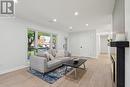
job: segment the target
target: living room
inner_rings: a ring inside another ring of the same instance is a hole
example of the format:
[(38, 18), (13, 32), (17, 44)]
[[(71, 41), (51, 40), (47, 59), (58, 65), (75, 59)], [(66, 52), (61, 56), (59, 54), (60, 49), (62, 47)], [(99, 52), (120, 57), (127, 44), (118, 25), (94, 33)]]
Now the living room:
[[(2, 14), (2, 8), (1, 6), (0, 23), (1, 30), (0, 35), (0, 46), (1, 50), (0, 57), (1, 58), (0, 65), (0, 87), (24, 87), (22, 86), (29, 87), (66, 87), (64, 86), (70, 87), (74, 86), (79, 87), (113, 87), (113, 85), (117, 85), (118, 81), (114, 83), (112, 79), (113, 79), (112, 67), (111, 54), (115, 53), (116, 49), (109, 46), (108, 45), (112, 40), (116, 39), (116, 36), (123, 36), (127, 38), (126, 40), (129, 41), (129, 20), (129, 0), (124, 0), (88, 0), (78, 1), (72, 0), (67, 1), (65, 0), (57, 0), (53, 1), (47, 0), (39, 0), (35, 1), (29, 0), (9, 0), (14, 2), (14, 9), (13, 14)], [(126, 59), (125, 68), (126, 74), (125, 78), (126, 82), (126, 87), (129, 87), (129, 61), (129, 48), (126, 48)], [(52, 61), (55, 58), (60, 58), (56, 62), (49, 66), (43, 70), (44, 66), (43, 56), (53, 54), (48, 58), (51, 58), (44, 61)], [(54, 78), (52, 79), (49, 78), (50, 73), (57, 74), (57, 79)], [(29, 30), (35, 33), (30, 39), (29, 37)], [(29, 45), (29, 40), (32, 40), (31, 44)], [(8, 3), (7, 1), (3, 0), (0, 2), (5, 1), (4, 3)], [(124, 87), (123, 85), (118, 87)], [(72, 62), (77, 63), (73, 64)], [(51, 53), (48, 52), (51, 51)]]

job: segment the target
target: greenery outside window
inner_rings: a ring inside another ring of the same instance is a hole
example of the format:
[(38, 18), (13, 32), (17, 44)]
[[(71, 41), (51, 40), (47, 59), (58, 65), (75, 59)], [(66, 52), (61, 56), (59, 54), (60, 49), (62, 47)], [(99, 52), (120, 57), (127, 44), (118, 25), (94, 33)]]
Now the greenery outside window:
[(51, 45), (51, 34), (43, 32), (38, 32), (38, 48), (39, 48), (48, 49), (46, 50), (50, 49)]
[(44, 32), (41, 32), (33, 30), (30, 28), (28, 30), (28, 58), (29, 60), (30, 56), (35, 55), (35, 53), (39, 50), (37, 49), (47, 50), (52, 49), (56, 49), (57, 47), (57, 35), (55, 34), (48, 33)]
[(55, 49), (56, 49), (57, 43), (57, 35), (54, 35), (53, 33), (52, 38), (52, 48)]
[(28, 58), (32, 55), (36, 54), (35, 53), (35, 31), (28, 29)]

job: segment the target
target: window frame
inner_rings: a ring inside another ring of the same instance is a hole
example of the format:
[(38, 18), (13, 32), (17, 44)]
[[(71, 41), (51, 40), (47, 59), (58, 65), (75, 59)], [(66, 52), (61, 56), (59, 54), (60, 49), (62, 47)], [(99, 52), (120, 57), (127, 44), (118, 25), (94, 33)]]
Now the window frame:
[(27, 30), (31, 30), (35, 32), (35, 39), (34, 48), (37, 49), (42, 49), (42, 46), (41, 48), (39, 47), (38, 46), (38, 32), (46, 33), (50, 34), (50, 49), (52, 49), (52, 45), (53, 41), (52, 43), (53, 37), (54, 34), (56, 37), (56, 48), (54, 49), (57, 49), (58, 41), (58, 34), (45, 31), (37, 30), (36, 30), (33, 28), (27, 28)]

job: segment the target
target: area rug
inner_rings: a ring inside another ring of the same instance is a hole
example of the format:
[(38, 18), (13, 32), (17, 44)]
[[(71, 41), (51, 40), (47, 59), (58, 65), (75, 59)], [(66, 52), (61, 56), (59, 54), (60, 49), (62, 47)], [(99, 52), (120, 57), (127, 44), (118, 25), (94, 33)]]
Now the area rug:
[[(51, 84), (52, 84), (65, 75), (65, 71), (66, 67), (64, 66), (62, 66), (54, 70), (44, 74), (35, 70), (29, 70), (28, 72), (32, 74), (45, 81)], [(70, 72), (72, 69), (71, 67), (67, 67), (67, 72), (66, 73)]]

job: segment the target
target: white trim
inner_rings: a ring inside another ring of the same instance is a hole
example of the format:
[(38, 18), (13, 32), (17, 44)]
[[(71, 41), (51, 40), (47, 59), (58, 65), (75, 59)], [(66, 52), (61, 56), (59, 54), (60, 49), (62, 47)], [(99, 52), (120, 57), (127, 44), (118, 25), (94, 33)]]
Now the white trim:
[(11, 69), (0, 72), (0, 75), (4, 74), (15, 71), (21, 69), (28, 67), (29, 66), (22, 65), (24, 66), (19, 66)]
[(88, 58), (96, 59), (98, 57), (96, 56), (89, 56)]

